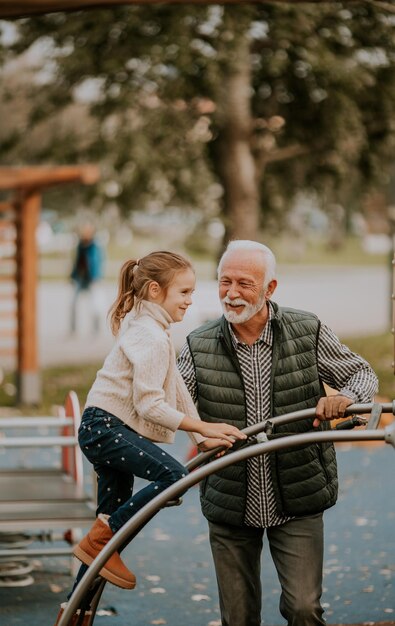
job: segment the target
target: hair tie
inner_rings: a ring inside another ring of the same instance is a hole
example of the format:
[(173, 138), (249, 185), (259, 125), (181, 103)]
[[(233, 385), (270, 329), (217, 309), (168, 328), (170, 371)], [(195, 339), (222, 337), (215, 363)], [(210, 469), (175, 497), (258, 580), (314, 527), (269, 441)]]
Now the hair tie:
[(139, 266), (140, 259), (137, 259), (132, 271), (133, 273), (134, 276)]

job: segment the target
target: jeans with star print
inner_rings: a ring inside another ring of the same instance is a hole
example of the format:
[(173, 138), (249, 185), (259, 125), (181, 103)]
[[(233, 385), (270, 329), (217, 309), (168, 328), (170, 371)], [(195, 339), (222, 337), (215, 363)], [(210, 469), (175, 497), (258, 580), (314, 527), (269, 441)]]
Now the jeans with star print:
[[(78, 435), (79, 444), (83, 453), (92, 464), (97, 475), (97, 505), (96, 516), (100, 513), (110, 515), (108, 522), (113, 533), (118, 530), (147, 503), (162, 491), (187, 474), (188, 470), (160, 447), (136, 432), (115, 416), (97, 407), (89, 407), (84, 410)], [(151, 482), (142, 488), (133, 495), (134, 476), (143, 478)], [(82, 563), (71, 592), (66, 598), (69, 599), (88, 568)], [(94, 594), (92, 590), (92, 596), (88, 595), (86, 599), (88, 607)]]
[[(101, 409), (94, 407), (87, 407), (83, 414), (78, 435), (79, 444), (83, 453), (93, 466), (97, 475), (98, 486), (97, 495), (97, 514), (102, 513), (110, 515), (108, 522), (114, 534), (135, 514), (146, 504), (156, 496), (188, 473), (186, 468), (160, 447), (148, 439), (140, 435), (115, 416)], [(142, 478), (150, 482), (133, 494), (134, 477)]]

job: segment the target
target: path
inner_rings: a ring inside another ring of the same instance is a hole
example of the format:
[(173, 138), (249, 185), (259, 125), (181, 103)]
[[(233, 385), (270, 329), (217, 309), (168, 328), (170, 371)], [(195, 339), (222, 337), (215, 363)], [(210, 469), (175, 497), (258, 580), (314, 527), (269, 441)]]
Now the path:
[[(325, 514), (325, 550), (323, 603), (329, 624), (395, 624), (395, 485), (394, 478), (395, 452), (389, 445), (369, 449), (354, 446), (338, 448), (340, 487), (339, 503)], [(220, 626), (215, 576), (208, 543), (207, 525), (200, 511), (197, 488), (192, 488), (186, 495), (181, 507), (162, 510), (148, 525), (124, 553), (126, 563), (137, 575), (138, 585), (131, 593), (108, 584), (100, 608), (115, 607), (117, 615), (100, 614), (94, 622), (99, 626), (149, 626), (153, 624), (172, 626)], [(58, 605), (72, 583), (68, 571), (68, 559), (36, 559), (35, 584), (24, 588), (0, 588), (0, 622), (2, 626), (52, 626)], [(262, 576), (263, 584), (264, 626), (284, 625), (278, 610), (279, 586), (265, 541)], [(176, 442), (174, 451), (180, 460), (185, 460), (186, 437), (181, 433)]]
[[(332, 268), (288, 267), (279, 267), (279, 283), (274, 300), (280, 304), (314, 312), (340, 336), (371, 334), (388, 331), (391, 302), (390, 295), (390, 278), (388, 269), (383, 267)], [(72, 286), (65, 282), (47, 281), (40, 284), (38, 297), (39, 303), (39, 341), (41, 365), (46, 366), (56, 364), (99, 361), (105, 356), (113, 341), (112, 336), (105, 324), (106, 312), (116, 296), (116, 283), (103, 282), (102, 330), (98, 336), (91, 336), (88, 324), (89, 314), (88, 299), (81, 298), (79, 310), (80, 314), (80, 327), (77, 336), (69, 336), (68, 327)], [(171, 327), (177, 350), (181, 347), (188, 332), (208, 319), (213, 318), (221, 313), (215, 281), (198, 281), (193, 304), (187, 313), (183, 322)]]

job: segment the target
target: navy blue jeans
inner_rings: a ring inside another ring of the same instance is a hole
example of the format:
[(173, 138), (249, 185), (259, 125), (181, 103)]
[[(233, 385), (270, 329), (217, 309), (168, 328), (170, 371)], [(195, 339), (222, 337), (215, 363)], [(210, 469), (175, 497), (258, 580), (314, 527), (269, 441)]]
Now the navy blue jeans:
[[(81, 450), (93, 466), (97, 475), (98, 486), (97, 495), (97, 514), (102, 513), (110, 516), (108, 520), (111, 530), (115, 533), (135, 514), (154, 497), (188, 473), (186, 468), (156, 444), (139, 434), (114, 415), (95, 407), (88, 407), (83, 413), (78, 437)], [(150, 483), (133, 494), (134, 476), (146, 479)], [(73, 590), (86, 571), (86, 566), (82, 565), (76, 579)]]
[[(109, 522), (111, 530), (115, 533), (135, 514), (154, 497), (188, 473), (186, 468), (156, 444), (134, 431), (118, 418), (98, 408), (88, 407), (83, 414), (78, 437), (82, 452), (92, 464), (98, 477), (97, 514), (102, 513), (110, 515)], [(146, 479), (149, 483), (133, 495), (133, 485), (135, 476)]]

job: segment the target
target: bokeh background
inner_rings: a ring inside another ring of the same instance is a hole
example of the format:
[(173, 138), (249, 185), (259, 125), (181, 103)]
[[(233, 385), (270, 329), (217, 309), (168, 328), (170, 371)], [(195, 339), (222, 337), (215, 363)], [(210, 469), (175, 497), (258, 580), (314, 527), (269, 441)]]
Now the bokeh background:
[[(370, 361), (380, 377), (380, 400), (394, 397), (394, 355), (392, 295), (395, 224), (395, 8), (391, 2), (364, 0), (352, 2), (132, 5), (0, 20), (0, 158), (2, 167), (96, 164), (101, 172), (97, 184), (60, 186), (44, 190), (39, 224), (35, 234), (39, 257), (37, 330), (43, 399), (29, 407), (18, 405), (14, 337), (7, 332), (0, 334), (0, 415), (50, 414), (71, 388), (77, 391), (81, 404), (113, 340), (105, 316), (116, 292), (116, 279), (122, 262), (157, 249), (172, 249), (188, 255), (196, 266), (197, 286), (194, 302), (183, 323), (174, 327), (175, 346), (180, 349), (188, 331), (219, 313), (215, 282), (216, 263), (229, 238), (256, 239), (272, 247), (279, 261), (278, 303), (316, 312), (344, 341)], [(389, 535), (394, 520), (391, 453), (379, 447), (339, 450), (342, 479), (341, 501), (328, 517), (325, 598), (328, 620), (380, 622), (394, 617), (394, 557)], [(101, 616), (102, 624), (162, 624), (219, 625), (214, 576), (207, 545), (207, 535), (195, 492), (188, 494), (184, 512), (169, 510), (142, 538), (131, 554), (142, 584), (133, 605), (114, 589), (109, 590), (108, 603), (117, 605), (119, 615)], [(86, 294), (79, 300), (77, 331), (70, 333), (70, 310), (73, 293), (70, 276), (79, 230), (89, 222), (104, 253), (104, 275), (100, 283), (100, 330), (93, 336), (90, 321), (90, 302)], [(37, 562), (36, 584), (8, 605), (4, 594), (5, 626), (21, 623), (42, 624), (42, 615), (52, 613), (71, 581), (64, 564)], [(7, 281), (15, 237), (0, 213), (0, 283)], [(278, 623), (278, 584), (265, 569), (265, 623)], [(0, 329), (7, 331), (10, 320), (6, 299), (0, 299)], [(176, 456), (185, 460), (187, 442), (177, 439)], [(177, 575), (165, 586), (169, 562)], [(10, 194), (0, 192), (0, 208)]]

